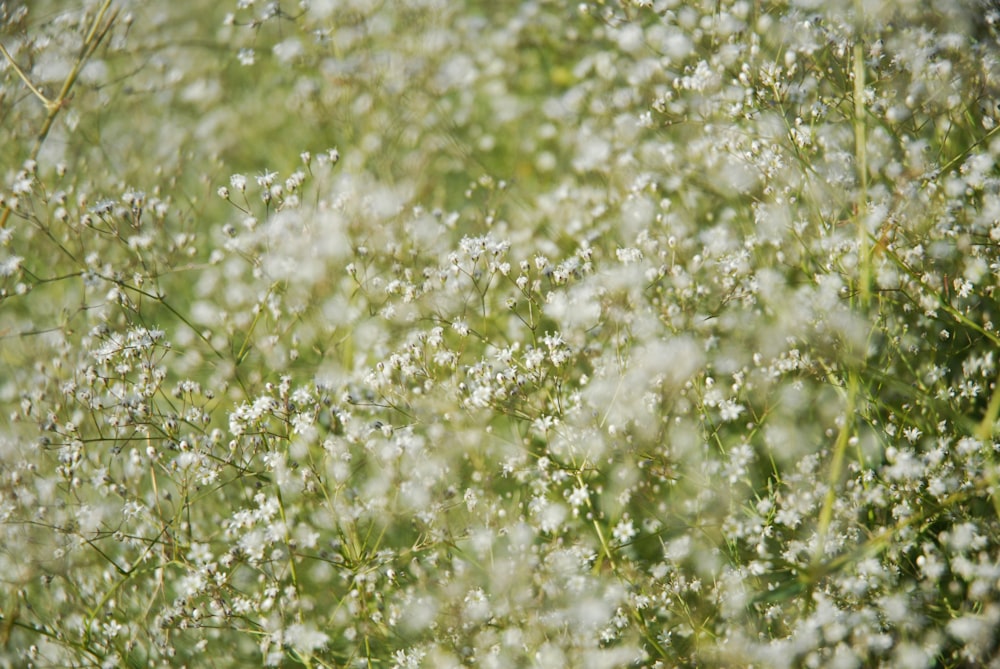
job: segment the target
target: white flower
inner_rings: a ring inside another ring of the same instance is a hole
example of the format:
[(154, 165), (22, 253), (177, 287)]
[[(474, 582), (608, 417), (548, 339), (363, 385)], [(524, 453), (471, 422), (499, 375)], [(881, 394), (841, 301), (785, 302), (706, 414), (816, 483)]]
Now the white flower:
[(578, 487), (574, 488), (567, 498), (567, 500), (572, 507), (578, 507), (585, 503), (589, 498), (590, 491), (586, 484), (582, 484)]
[(719, 404), (720, 413), (720, 417), (723, 421), (728, 422), (735, 420), (745, 411), (744, 407), (733, 400), (727, 399)]
[(255, 178), (257, 183), (261, 188), (267, 189), (271, 187), (277, 174), (278, 173), (266, 170)]
[(625, 544), (632, 540), (638, 533), (631, 519), (626, 514), (618, 523), (613, 530), (612, 535), (615, 541), (620, 544)]
[(620, 262), (626, 265), (640, 262), (643, 258), (643, 254), (641, 250), (636, 248), (618, 248), (616, 251), (616, 256), (619, 261)]
[(330, 637), (326, 634), (317, 630), (312, 624), (304, 623), (297, 623), (292, 625), (285, 630), (284, 637), (285, 643), (295, 650), (301, 655), (309, 656), (326, 646)]
[(0, 277), (9, 277), (16, 273), (20, 268), (21, 264), (23, 261), (23, 257), (17, 256), (8, 256), (8, 257), (0, 261)]

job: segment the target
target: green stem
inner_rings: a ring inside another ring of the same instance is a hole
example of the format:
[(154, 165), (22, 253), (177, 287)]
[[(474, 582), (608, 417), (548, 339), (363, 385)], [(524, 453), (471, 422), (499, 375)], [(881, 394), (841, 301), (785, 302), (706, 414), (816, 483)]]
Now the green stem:
[(827, 485), (827, 490), (818, 523), (818, 536), (813, 561), (814, 566), (822, 561), (825, 550), (826, 542), (832, 520), (834, 506), (839, 482), (843, 472), (846, 454), (854, 426), (854, 417), (857, 400), (858, 378), (855, 370), (848, 373), (847, 386), (847, 396), (843, 423), (840, 428), (835, 445)]
[(866, 81), (862, 38), (863, 18), (863, 9), (862, 0), (854, 0), (857, 24), (852, 56), (853, 66), (853, 124), (855, 139), (855, 156), (859, 188), (855, 214), (858, 240), (859, 284), (860, 307), (867, 308), (871, 297), (871, 267), (870, 238), (865, 223), (864, 213), (867, 206), (867, 188), (868, 188), (865, 110), (864, 101)]
[(977, 428), (975, 432), (975, 437), (985, 443), (992, 439), (995, 429), (995, 425), (1000, 414), (1000, 375), (994, 383), (994, 386), (990, 401), (984, 416)]
[(0, 45), (0, 51), (6, 58), (8, 62), (29, 89), (43, 104), (49, 111), (58, 104), (50, 100), (40, 91), (34, 86), (30, 79), (26, 74), (19, 66), (1, 42)]

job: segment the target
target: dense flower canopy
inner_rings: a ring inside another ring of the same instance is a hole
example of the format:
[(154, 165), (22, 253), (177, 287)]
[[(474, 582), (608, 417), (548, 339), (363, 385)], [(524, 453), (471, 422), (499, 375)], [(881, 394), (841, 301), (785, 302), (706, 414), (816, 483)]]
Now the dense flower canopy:
[(44, 0), (0, 3), (0, 667), (368, 667), (983, 666), (1000, 653), (999, 389), (1000, 157), (1000, 12), (991, 2), (682, 0), (476, 2)]

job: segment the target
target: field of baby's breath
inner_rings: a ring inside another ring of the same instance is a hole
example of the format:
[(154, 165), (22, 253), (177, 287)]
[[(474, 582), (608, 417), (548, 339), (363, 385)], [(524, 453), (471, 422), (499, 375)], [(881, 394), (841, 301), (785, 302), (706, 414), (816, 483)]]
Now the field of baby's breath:
[(0, 10), (0, 667), (614, 668), (619, 667), (1000, 667), (1000, 49), (992, 0), (691, 0), (399, 0), (7, 0)]

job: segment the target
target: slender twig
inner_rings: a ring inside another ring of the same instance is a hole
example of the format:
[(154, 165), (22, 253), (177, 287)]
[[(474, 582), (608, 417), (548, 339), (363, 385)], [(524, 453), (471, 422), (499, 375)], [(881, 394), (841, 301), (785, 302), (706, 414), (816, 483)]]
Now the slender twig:
[(43, 104), (47, 110), (51, 110), (52, 108), (57, 106), (57, 103), (49, 99), (32, 83), (30, 79), (17, 63), (4, 46), (0, 42), (0, 51), (7, 60), (11, 66), (30, 90)]
[(864, 96), (866, 81), (863, 40), (863, 27), (864, 17), (862, 0), (855, 0), (855, 9), (857, 20), (852, 57), (853, 63), (853, 100), (854, 104), (853, 123), (855, 139), (855, 158), (859, 189), (855, 210), (855, 215), (858, 234), (859, 290), (860, 306), (866, 309), (870, 302), (871, 293), (872, 259), (869, 250), (870, 238), (865, 222), (866, 216), (868, 183), (867, 145)]

